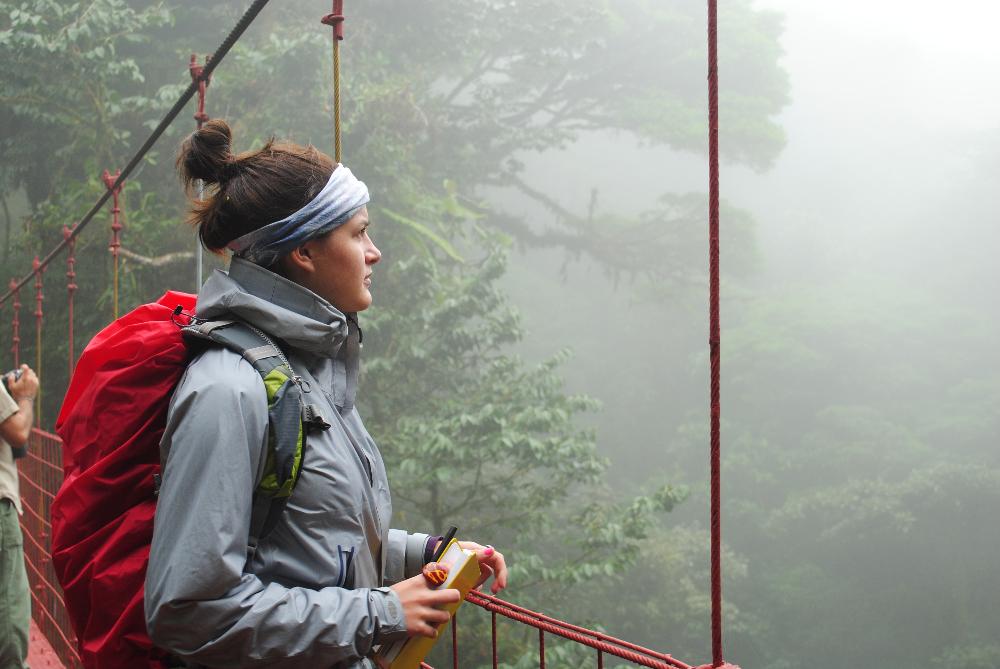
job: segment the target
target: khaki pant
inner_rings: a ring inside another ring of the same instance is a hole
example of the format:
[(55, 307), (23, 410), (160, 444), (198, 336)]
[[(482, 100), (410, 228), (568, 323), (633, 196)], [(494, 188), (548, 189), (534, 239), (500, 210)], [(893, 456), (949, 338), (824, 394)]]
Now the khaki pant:
[(23, 541), (17, 510), (9, 499), (1, 499), (0, 504), (0, 667), (7, 669), (27, 669), (26, 659), (28, 647), (30, 612), (30, 594), (24, 562)]

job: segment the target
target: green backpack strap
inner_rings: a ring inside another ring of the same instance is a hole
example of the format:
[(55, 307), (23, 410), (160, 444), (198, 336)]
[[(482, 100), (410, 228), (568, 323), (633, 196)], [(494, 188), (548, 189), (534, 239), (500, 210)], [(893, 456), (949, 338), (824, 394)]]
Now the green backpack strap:
[(238, 353), (259, 373), (265, 386), (268, 403), (268, 436), (263, 475), (254, 493), (250, 533), (248, 541), (248, 562), (254, 555), (259, 541), (273, 529), (280, 517), (299, 477), (305, 446), (308, 426), (329, 427), (315, 406), (304, 402), (303, 391), (308, 392), (308, 384), (295, 374), (283, 352), (266, 334), (246, 323), (234, 320), (204, 321), (193, 320), (190, 325), (182, 327), (183, 334), (188, 337), (217, 344)]

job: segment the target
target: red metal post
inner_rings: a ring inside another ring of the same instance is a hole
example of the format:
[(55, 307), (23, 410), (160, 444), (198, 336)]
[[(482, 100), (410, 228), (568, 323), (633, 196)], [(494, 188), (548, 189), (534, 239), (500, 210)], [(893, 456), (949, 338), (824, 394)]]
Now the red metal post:
[(78, 287), (75, 281), (75, 239), (72, 235), (72, 231), (69, 227), (63, 226), (63, 237), (67, 242), (68, 250), (66, 279), (67, 277), (68, 309), (68, 353), (69, 375), (71, 378), (75, 362), (74, 337), (74, 296)]
[(493, 669), (498, 669), (498, 655), (497, 632), (497, 614), (495, 610), (491, 612), (491, 625), (492, 647), (492, 665)]
[(453, 669), (459, 669), (458, 650), (457, 623), (457, 612), (451, 617), (452, 654)]
[(19, 329), (19, 313), (21, 305), (19, 298), (18, 282), (12, 278), (9, 284), (9, 288), (13, 295), (12, 343), (11, 349), (13, 354), (15, 367), (20, 367), (20, 351), (19, 346), (20, 342)]
[(118, 318), (119, 296), (119, 250), (121, 245), (120, 234), (123, 227), (119, 217), (121, 212), (119, 199), (123, 183), (115, 187), (116, 182), (122, 173), (118, 169), (113, 177), (107, 169), (103, 173), (102, 178), (106, 186), (112, 193), (113, 197), (112, 220), (112, 238), (109, 247), (113, 257), (113, 309), (114, 319)]
[[(36, 308), (34, 313), (36, 320), (36, 361), (35, 372), (40, 378), (42, 375), (42, 336), (43, 310), (42, 306), (44, 298), (42, 290), (43, 286), (42, 278), (43, 272), (40, 262), (39, 257), (36, 255), (33, 261), (33, 270), (35, 274)], [(41, 428), (42, 422), (41, 402), (42, 398), (42, 391), (40, 386), (36, 394), (35, 421), (36, 427)]]
[[(197, 128), (200, 130), (203, 124), (210, 118), (205, 110), (205, 104), (207, 88), (211, 81), (211, 76), (202, 80), (202, 74), (204, 70), (204, 65), (197, 64), (197, 54), (192, 54), (190, 59), (189, 70), (192, 80), (198, 82), (198, 107), (194, 117), (197, 122)], [(208, 65), (208, 57), (204, 63)]]
[(324, 24), (333, 27), (333, 35), (336, 40), (341, 41), (344, 39), (344, 4), (343, 0), (333, 0), (332, 13), (325, 15), (320, 21)]
[(719, 201), (719, 140), (717, 28), (717, 0), (708, 0), (708, 77), (709, 99), (709, 228), (710, 300), (710, 352), (711, 370), (710, 393), (710, 467), (711, 489), (710, 517), (711, 529), (711, 615), (713, 667), (723, 666), (722, 629), (721, 523), (721, 416), (720, 385), (721, 369), (720, 296)]
[(539, 627), (539, 663), (540, 669), (545, 669), (545, 642), (544, 631)]

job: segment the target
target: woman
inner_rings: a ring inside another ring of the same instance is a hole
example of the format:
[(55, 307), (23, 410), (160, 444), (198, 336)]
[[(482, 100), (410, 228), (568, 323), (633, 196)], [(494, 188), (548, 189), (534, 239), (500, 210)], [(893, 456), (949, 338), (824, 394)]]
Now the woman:
[[(354, 407), (361, 337), (355, 314), (371, 305), (371, 275), (381, 255), (368, 235), (367, 188), (346, 169), (312, 147), (270, 142), (259, 151), (233, 156), (228, 124), (212, 120), (184, 142), (177, 163), (188, 188), (199, 178), (212, 187), (210, 197), (193, 205), (192, 218), (207, 249), (234, 253), (228, 272), (214, 272), (198, 295), (197, 316), (210, 320), (239, 319), (268, 334), (284, 352), (310, 402), (321, 410), (330, 428), (310, 433), (297, 485), (273, 529), (248, 551), (254, 490), (262, 474), (268, 426), (267, 396), (259, 373), (236, 353), (220, 347), (209, 348), (193, 360), (173, 396), (161, 445), (164, 466), (145, 590), (146, 623), (153, 642), (189, 666), (220, 667), (330, 668), (371, 667), (373, 647), (410, 635), (432, 636), (449, 616), (435, 607), (458, 598), (457, 590), (433, 591), (420, 573), (440, 538), (389, 529), (391, 503), (384, 462)], [(477, 551), (484, 577), (494, 574), (493, 592), (506, 585), (505, 558), (490, 547), (463, 541), (463, 546)]]

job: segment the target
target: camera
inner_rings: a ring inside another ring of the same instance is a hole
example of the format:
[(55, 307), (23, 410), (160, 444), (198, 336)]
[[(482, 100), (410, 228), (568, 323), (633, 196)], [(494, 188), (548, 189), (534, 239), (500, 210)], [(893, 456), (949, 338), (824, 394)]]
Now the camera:
[[(20, 379), (22, 375), (22, 370), (18, 368), (5, 373), (0, 378), (6, 391), (10, 394), (10, 389), (8, 379), (8, 375), (13, 375), (14, 380)], [(13, 459), (19, 459), (25, 457), (27, 454), (27, 450), (26, 445), (17, 446), (10, 444)]]
[(7, 390), (10, 394), (10, 389), (8, 381), (8, 376), (13, 374), (14, 380), (19, 380), (22, 375), (22, 370), (18, 368), (4, 373), (2, 377), (2, 382), (6, 391)]

